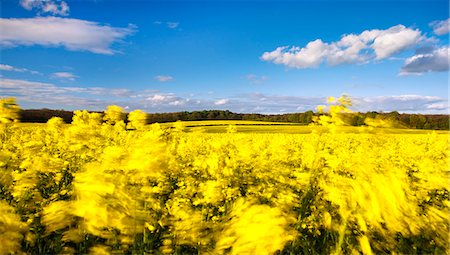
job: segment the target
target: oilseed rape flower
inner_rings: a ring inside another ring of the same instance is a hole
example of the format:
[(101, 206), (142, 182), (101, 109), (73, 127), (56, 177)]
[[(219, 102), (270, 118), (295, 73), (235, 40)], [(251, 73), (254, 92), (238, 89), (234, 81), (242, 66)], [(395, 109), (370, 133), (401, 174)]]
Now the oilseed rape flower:
[[(0, 130), (0, 254), (40, 253), (45, 254), (308, 254), (377, 254), (389, 252), (404, 254), (449, 254), (449, 215), (450, 203), (448, 181), (448, 135), (434, 132), (417, 134), (383, 134), (383, 128), (390, 125), (382, 120), (367, 120), (368, 127), (352, 133), (344, 132), (351, 102), (348, 97), (329, 99), (330, 103), (316, 117), (309, 134), (259, 133), (244, 133), (232, 126), (224, 133), (193, 132), (183, 123), (142, 125), (145, 115), (139, 111), (128, 114), (129, 126), (124, 125), (125, 115), (120, 107), (110, 107), (103, 113), (75, 111), (71, 125), (53, 117), (46, 124), (29, 126), (2, 124)], [(17, 118), (8, 111), (9, 120)]]
[(0, 123), (4, 123), (17, 122), (19, 119), (19, 114), (20, 108), (18, 104), (16, 102), (15, 98), (0, 98)]

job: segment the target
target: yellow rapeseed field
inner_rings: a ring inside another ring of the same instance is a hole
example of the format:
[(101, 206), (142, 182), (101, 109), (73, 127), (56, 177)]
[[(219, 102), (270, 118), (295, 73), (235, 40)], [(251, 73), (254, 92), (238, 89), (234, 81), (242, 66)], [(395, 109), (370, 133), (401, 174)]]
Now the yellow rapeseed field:
[(185, 132), (183, 122), (177, 122), (169, 129), (156, 124), (145, 126), (142, 120), (142, 112), (134, 112), (127, 130), (118, 108), (109, 107), (104, 115), (76, 110), (72, 124), (66, 125), (58, 118), (52, 118), (46, 125), (23, 127), (15, 122), (14, 110), (4, 106), (0, 113), (0, 193), (0, 254), (290, 254), (378, 254), (389, 253), (412, 254), (449, 254), (449, 134), (386, 134), (376, 127), (390, 125), (379, 120), (370, 120), (355, 133), (339, 132), (344, 123), (341, 115), (350, 103), (347, 98), (331, 99), (325, 114), (318, 117), (310, 134), (256, 133), (241, 133), (233, 124), (227, 127), (226, 133)]

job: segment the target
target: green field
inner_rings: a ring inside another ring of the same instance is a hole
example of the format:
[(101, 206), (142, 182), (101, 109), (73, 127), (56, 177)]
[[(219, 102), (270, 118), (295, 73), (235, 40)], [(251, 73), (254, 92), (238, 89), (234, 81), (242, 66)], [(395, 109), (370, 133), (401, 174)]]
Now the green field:
[[(184, 121), (180, 122), (185, 126), (184, 132), (226, 133), (227, 131), (227, 127), (230, 125), (235, 125), (238, 133), (277, 133), (300, 134), (307, 134), (313, 132), (314, 130), (318, 132), (328, 130), (323, 127), (312, 126), (294, 123), (278, 122), (248, 121), (234, 120), (210, 120), (206, 121)], [(423, 134), (432, 132), (433, 130), (410, 129), (390, 128), (376, 128), (369, 130), (364, 127), (344, 126), (339, 128), (339, 132), (346, 133), (353, 133), (368, 132), (392, 134)], [(175, 121), (170, 123), (162, 123), (161, 126), (166, 127), (174, 127)], [(449, 134), (449, 131), (445, 130), (436, 130), (435, 132), (439, 134)]]
[[(207, 120), (203, 121), (181, 121), (184, 127), (185, 132), (221, 133), (226, 133), (229, 125), (235, 125), (237, 133), (275, 133), (298, 134), (307, 134), (312, 132), (315, 130), (316, 132), (327, 131), (326, 127), (312, 126), (297, 123), (279, 122), (253, 121), (239, 120)], [(369, 130), (365, 127), (343, 126), (338, 131), (342, 133), (359, 133), (363, 132), (393, 134), (426, 134), (434, 131), (438, 134), (450, 134), (450, 131), (446, 130), (430, 130), (414, 129), (392, 128), (373, 128)], [(44, 123), (18, 123), (17, 125), (23, 128), (31, 127), (38, 127), (44, 125)], [(169, 122), (167, 123), (160, 123), (161, 127), (166, 128), (172, 128), (177, 122)]]

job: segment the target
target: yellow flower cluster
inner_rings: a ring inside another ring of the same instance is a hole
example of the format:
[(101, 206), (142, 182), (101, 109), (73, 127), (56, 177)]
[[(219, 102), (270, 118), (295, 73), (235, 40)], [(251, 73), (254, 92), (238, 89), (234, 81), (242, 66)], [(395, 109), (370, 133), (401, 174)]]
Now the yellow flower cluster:
[[(346, 134), (333, 127), (330, 132), (303, 134), (257, 134), (239, 133), (235, 126), (227, 127), (227, 133), (217, 134), (184, 131), (183, 123), (177, 121), (172, 128), (163, 128), (157, 124), (144, 127), (142, 112), (133, 113), (134, 130), (126, 130), (120, 108), (110, 106), (104, 114), (76, 111), (71, 125), (64, 124), (60, 118), (53, 118), (45, 125), (25, 128), (19, 124), (5, 123), (0, 130), (0, 253), (77, 254), (108, 254), (112, 253), (155, 254), (282, 254), (379, 253), (449, 253), (449, 185), (448, 136), (434, 133), (420, 135), (369, 133)], [(330, 113), (318, 117), (315, 123), (336, 127), (345, 123), (340, 117), (350, 103), (346, 98), (331, 99)]]

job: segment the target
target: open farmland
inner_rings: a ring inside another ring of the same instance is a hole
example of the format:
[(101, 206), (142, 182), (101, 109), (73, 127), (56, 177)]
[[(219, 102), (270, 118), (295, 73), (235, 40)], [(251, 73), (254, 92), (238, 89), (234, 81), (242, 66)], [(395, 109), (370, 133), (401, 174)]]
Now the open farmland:
[[(276, 122), (252, 121), (230, 120), (219, 120), (215, 121), (178, 121), (179, 125), (182, 127), (184, 132), (224, 133), (230, 132), (229, 127), (231, 126), (236, 129), (232, 132), (245, 133), (273, 133), (296, 134), (307, 134), (317, 132), (328, 132), (328, 128), (320, 126), (298, 124), (294, 123)], [(434, 132), (438, 134), (450, 134), (448, 130), (436, 130), (434, 131), (428, 130), (398, 128), (391, 128), (387, 127), (381, 128), (367, 128), (367, 126), (356, 127), (350, 126), (342, 126), (338, 128), (340, 133), (373, 133), (396, 134), (427, 134), (431, 132)], [(159, 124), (163, 128), (172, 128), (176, 125), (175, 121), (170, 123), (165, 123)]]
[(450, 254), (450, 105), (449, 101), (450, 31), (450, 0), (320, 0), (239, 0), (235, 1), (197, 0), (141, 0), (137, 1), (69, 0), (0, 0), (0, 255), (51, 254), (98, 255), (395, 255)]
[(5, 123), (0, 126), (1, 212), (0, 253), (79, 254), (124, 254), (313, 254), (384, 253), (388, 251), (407, 254), (422, 253), (444, 254), (449, 252), (449, 191), (448, 133), (367, 126), (357, 128), (340, 125), (339, 113), (347, 108), (342, 105), (330, 106), (330, 114), (318, 117), (314, 126), (230, 121), (180, 122), (139, 126), (139, 114), (133, 117), (130, 131), (117, 116), (117, 107), (108, 108), (102, 120), (97, 113), (76, 111), (72, 124), (64, 124), (61, 119), (53, 118), (46, 124)]
[[(169, 130), (174, 128), (177, 123), (181, 127), (183, 132), (192, 133), (225, 133), (230, 132), (230, 126), (232, 126), (233, 130), (232, 132), (243, 133), (268, 133), (291, 134), (308, 134), (317, 132), (321, 133), (329, 131), (327, 127), (308, 125), (293, 123), (276, 122), (254, 121), (230, 120), (212, 120), (208, 121), (184, 121), (172, 122), (157, 124), (164, 130)], [(353, 127), (355, 126), (343, 126), (338, 129), (340, 133), (358, 134), (361, 133), (386, 134), (428, 134), (432, 132), (439, 134), (446, 134), (450, 135), (450, 131), (446, 130), (424, 130), (420, 129), (392, 128), (387, 127), (381, 128), (367, 128), (367, 126)], [(16, 123), (15, 125), (24, 129), (31, 129), (41, 127), (45, 127), (46, 124), (40, 123)], [(66, 124), (62, 124), (61, 127), (69, 127), (70, 125)]]

